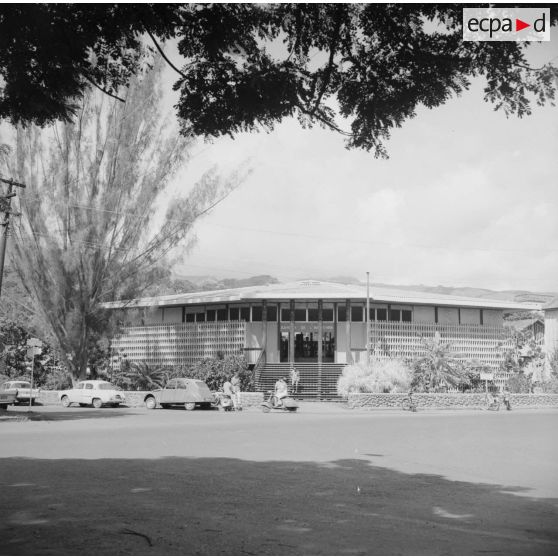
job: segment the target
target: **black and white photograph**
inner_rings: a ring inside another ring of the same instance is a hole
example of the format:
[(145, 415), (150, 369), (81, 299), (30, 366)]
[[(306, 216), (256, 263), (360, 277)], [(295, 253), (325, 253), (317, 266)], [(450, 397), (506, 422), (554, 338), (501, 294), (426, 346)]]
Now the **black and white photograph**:
[(558, 550), (558, 4), (449, 3), (3, 3), (0, 7), (0, 556), (444, 556), (557, 556)]

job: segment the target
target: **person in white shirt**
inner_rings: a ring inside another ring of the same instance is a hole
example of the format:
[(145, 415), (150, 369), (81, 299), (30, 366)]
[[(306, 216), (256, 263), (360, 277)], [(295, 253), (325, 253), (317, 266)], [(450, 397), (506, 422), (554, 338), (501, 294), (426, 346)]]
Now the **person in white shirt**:
[(282, 404), (285, 397), (288, 397), (288, 387), (287, 383), (286, 378), (280, 378), (275, 384), (275, 391), (274, 395), (278, 400), (278, 402)]

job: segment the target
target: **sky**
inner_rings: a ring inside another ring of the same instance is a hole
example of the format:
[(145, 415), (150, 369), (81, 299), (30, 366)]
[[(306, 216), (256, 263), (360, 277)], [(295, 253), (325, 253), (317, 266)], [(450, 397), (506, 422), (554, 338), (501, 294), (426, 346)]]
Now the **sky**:
[[(216, 162), (224, 174), (246, 164), (253, 170), (244, 183), (195, 227), (199, 242), (174, 270), (183, 275), (244, 278), (265, 273), (286, 281), (309, 278), (320, 279), (347, 276), (365, 281), (367, 271), (375, 283), (480, 287), (498, 290), (558, 291), (558, 187), (558, 108), (534, 106), (532, 115), (522, 119), (507, 117), (483, 101), (482, 80), (474, 82), (470, 91), (436, 109), (419, 109), (417, 116), (395, 131), (387, 145), (389, 160), (381, 160), (362, 150), (346, 150), (342, 136), (319, 128), (304, 131), (295, 120), (282, 122), (272, 133), (249, 133), (197, 146), (189, 168), (179, 175), (178, 186), (185, 189), (199, 172)], [(554, 28), (551, 42), (533, 46), (532, 62), (546, 62), (558, 56), (558, 34)]]
[[(248, 133), (196, 145), (190, 163), (179, 174), (168, 195), (170, 201), (178, 191), (186, 193), (204, 171), (216, 164), (223, 177), (239, 168), (251, 168), (250, 176), (194, 228), (198, 242), (173, 269), (178, 275), (241, 278), (266, 274), (283, 281), (351, 277), (365, 282), (368, 271), (373, 283), (487, 288), (497, 290), (519, 289), (541, 292), (558, 292), (558, 226), (556, 216), (558, 205), (558, 107), (533, 107), (533, 115), (522, 119), (507, 117), (483, 101), (483, 81), (477, 80), (468, 92), (435, 109), (420, 108), (416, 117), (403, 123), (386, 144), (389, 160), (378, 159), (363, 150), (346, 150), (343, 136), (320, 128), (302, 129), (295, 119), (282, 122), (272, 133)], [(558, 58), (558, 29), (553, 27), (550, 42), (531, 46), (529, 58), (535, 66)], [(170, 92), (177, 75), (168, 67), (164, 76), (165, 106), (171, 112), (174, 100)], [(180, 66), (180, 58), (171, 44), (166, 52)]]

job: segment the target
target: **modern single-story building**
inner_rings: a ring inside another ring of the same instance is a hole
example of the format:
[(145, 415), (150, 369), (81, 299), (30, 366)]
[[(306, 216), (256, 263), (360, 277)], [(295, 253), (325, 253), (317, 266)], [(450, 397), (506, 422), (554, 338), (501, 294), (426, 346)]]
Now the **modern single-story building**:
[(375, 286), (370, 289), (370, 324), (366, 323), (367, 303), (367, 287), (309, 280), (289, 283), (153, 297), (107, 303), (106, 307), (118, 311), (123, 331), (113, 339), (114, 362), (117, 367), (119, 358), (165, 365), (186, 365), (205, 357), (243, 352), (254, 367), (261, 389), (266, 388), (279, 376), (287, 373), (290, 363), (294, 363), (301, 374), (301, 382), (308, 397), (328, 397), (344, 364), (363, 361), (367, 355), (367, 329), (371, 354), (379, 358), (408, 358), (421, 354), (423, 338), (432, 338), (438, 333), (462, 359), (473, 359), (494, 369), (498, 368), (510, 343), (510, 334), (503, 324), (504, 311), (540, 310), (541, 304), (455, 296)]

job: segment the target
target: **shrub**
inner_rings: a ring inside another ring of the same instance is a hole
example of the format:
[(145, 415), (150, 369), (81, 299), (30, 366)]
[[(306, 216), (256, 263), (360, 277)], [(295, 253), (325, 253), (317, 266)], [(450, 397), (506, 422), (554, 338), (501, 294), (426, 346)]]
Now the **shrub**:
[(529, 378), (521, 372), (516, 374), (515, 374), (508, 379), (506, 385), (508, 390), (513, 393), (530, 393), (531, 389), (531, 382)]
[(410, 371), (403, 361), (395, 359), (382, 360), (378, 359), (372, 359), (369, 365), (361, 364), (349, 365), (344, 368), (341, 376), (338, 380), (337, 387), (337, 393), (343, 397), (347, 397), (349, 393), (378, 393), (403, 392), (408, 390), (411, 382), (411, 375)]
[(255, 381), (253, 372), (248, 369), (247, 361), (243, 355), (231, 355), (215, 358), (207, 358), (200, 361), (189, 367), (185, 376), (203, 380), (212, 391), (220, 391), (225, 381), (230, 380), (235, 373), (239, 373), (241, 391), (251, 391), (254, 389)]

